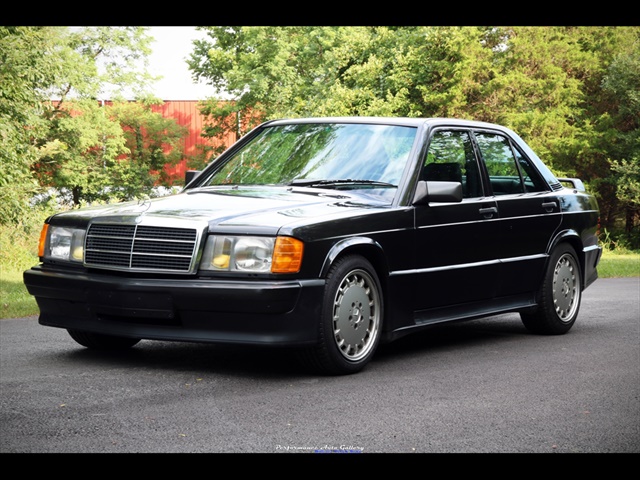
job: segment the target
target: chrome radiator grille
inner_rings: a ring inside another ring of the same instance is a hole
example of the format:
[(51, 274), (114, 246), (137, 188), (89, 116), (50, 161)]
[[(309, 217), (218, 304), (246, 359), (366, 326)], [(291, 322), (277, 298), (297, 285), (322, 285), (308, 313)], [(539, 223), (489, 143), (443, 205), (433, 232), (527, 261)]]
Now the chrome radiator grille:
[(159, 272), (187, 273), (191, 272), (196, 254), (199, 235), (197, 228), (180, 228), (164, 226), (158, 226), (127, 224), (109, 224), (93, 223), (87, 233), (85, 245), (85, 266), (92, 267), (119, 270)]

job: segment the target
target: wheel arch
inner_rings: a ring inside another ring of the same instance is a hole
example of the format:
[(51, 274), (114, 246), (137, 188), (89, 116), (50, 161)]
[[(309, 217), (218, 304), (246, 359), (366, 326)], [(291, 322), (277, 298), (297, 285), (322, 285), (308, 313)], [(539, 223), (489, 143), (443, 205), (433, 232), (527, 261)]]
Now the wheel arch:
[(555, 248), (562, 243), (566, 243), (573, 247), (576, 253), (580, 269), (581, 288), (584, 289), (587, 281), (585, 273), (585, 266), (586, 260), (582, 241), (578, 232), (572, 229), (568, 229), (558, 233), (550, 243), (547, 252), (550, 258), (551, 254)]
[(382, 246), (376, 241), (367, 237), (349, 237), (341, 240), (331, 247), (325, 258), (320, 273), (320, 277), (325, 277), (331, 266), (337, 258), (345, 254), (357, 253), (368, 259), (372, 264), (380, 277), (386, 277), (388, 274), (388, 267)]
[(384, 294), (386, 298), (389, 269), (382, 246), (376, 241), (368, 237), (351, 237), (340, 240), (327, 253), (320, 272), (320, 278), (326, 278), (330, 268), (337, 259), (348, 254), (357, 254), (361, 255), (371, 263), (377, 274)]
[(386, 310), (386, 285), (387, 281), (386, 264), (381, 246), (371, 238), (351, 237), (337, 242), (327, 254), (320, 273), (325, 280), (325, 288), (318, 325), (318, 344), (297, 351), (300, 360), (315, 370), (325, 374), (351, 374), (359, 371), (369, 362), (384, 334)]

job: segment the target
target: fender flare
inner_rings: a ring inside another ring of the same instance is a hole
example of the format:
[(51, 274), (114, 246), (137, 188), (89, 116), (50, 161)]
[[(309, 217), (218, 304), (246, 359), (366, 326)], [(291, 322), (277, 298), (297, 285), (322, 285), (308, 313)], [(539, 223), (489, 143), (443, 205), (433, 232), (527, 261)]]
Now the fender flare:
[(324, 260), (320, 273), (320, 277), (322, 278), (326, 277), (331, 266), (337, 257), (345, 251), (354, 247), (361, 247), (359, 246), (370, 247), (376, 249), (381, 257), (384, 258), (384, 252), (381, 245), (376, 241), (367, 237), (349, 237), (339, 241), (331, 247)]
[(574, 249), (578, 257), (577, 260), (580, 266), (581, 279), (582, 289), (586, 288), (586, 284), (587, 280), (585, 270), (586, 265), (585, 264), (586, 261), (583, 242), (578, 232), (572, 229), (568, 229), (558, 232), (550, 242), (547, 251), (547, 264), (552, 252), (560, 243), (565, 242), (569, 243)]
[(583, 247), (581, 239), (577, 231), (571, 229), (567, 229), (559, 232), (551, 239), (547, 248), (547, 254), (550, 255), (552, 251), (556, 248), (558, 244), (562, 242), (567, 241), (575, 248), (577, 253), (580, 255), (582, 254)]

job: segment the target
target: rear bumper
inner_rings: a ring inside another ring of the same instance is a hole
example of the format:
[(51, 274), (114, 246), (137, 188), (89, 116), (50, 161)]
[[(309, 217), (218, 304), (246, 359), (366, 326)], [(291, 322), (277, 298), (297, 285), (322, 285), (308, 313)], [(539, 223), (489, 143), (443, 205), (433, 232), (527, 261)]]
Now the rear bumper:
[(170, 279), (130, 278), (101, 274), (70, 273), (61, 271), (46, 271), (38, 266), (24, 272), (24, 282), (29, 292), (36, 298), (40, 311), (39, 321), (42, 325), (144, 339), (265, 345), (302, 345), (316, 343), (318, 321), (324, 284), (322, 280), (256, 281), (225, 281), (210, 279)]

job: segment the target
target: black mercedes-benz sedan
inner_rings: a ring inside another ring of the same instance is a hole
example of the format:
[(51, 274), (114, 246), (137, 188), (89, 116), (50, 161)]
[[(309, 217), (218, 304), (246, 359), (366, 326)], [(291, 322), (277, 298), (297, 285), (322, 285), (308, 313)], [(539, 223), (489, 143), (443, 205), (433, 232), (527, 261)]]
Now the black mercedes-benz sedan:
[(39, 324), (67, 329), (72, 338), (86, 348), (127, 349), (143, 339), (293, 347), (307, 365), (326, 375), (357, 373), (372, 359), (378, 345), (434, 324), (518, 312), (527, 329), (537, 334), (564, 334), (576, 322), (583, 292), (596, 278), (601, 249), (598, 243), (599, 207), (580, 180), (557, 178), (517, 134), (499, 125), (454, 119), (339, 117), (274, 120), (258, 126), (200, 172), (193, 172), (181, 193), (149, 200), (98, 206), (60, 213), (45, 220), (39, 247), (40, 264), (24, 272), (24, 283), (39, 305)]

